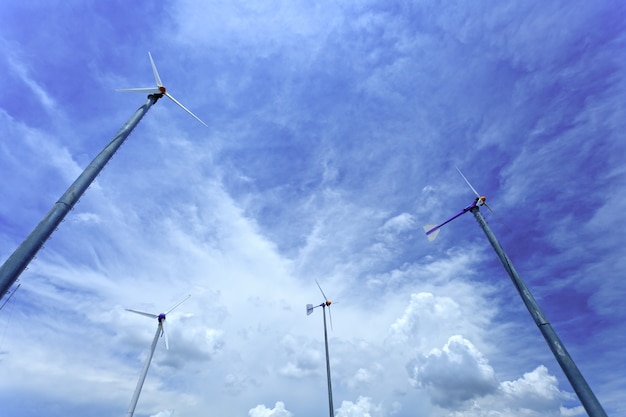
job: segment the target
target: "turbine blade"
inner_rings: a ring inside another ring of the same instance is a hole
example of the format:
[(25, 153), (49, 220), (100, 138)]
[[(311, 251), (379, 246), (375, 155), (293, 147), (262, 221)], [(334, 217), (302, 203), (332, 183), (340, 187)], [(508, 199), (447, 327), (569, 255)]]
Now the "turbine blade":
[(158, 315), (144, 312), (134, 310), (130, 309), (125, 309), (128, 311), (145, 316), (152, 318), (158, 318)]
[(480, 195), (467, 179), (463, 174), (458, 167), (455, 166), (455, 167), (460, 174), (468, 185), (470, 187), (477, 197), (481, 197)]
[(151, 63), (152, 68), (155, 79), (157, 86), (161, 86), (163, 85), (159, 76), (157, 69), (150, 52), (148, 52)]
[(312, 313), (314, 309), (313, 305), (311, 304), (307, 304), (306, 307), (307, 311), (307, 315), (313, 314)]
[(159, 94), (162, 92), (156, 88), (152, 87), (149, 88), (137, 88), (121, 89), (117, 89), (114, 91), (121, 92), (135, 92), (148, 93)]
[(315, 280), (315, 281), (323, 296), (326, 302), (327, 300), (328, 302), (328, 299), (321, 288), (321, 287), (317, 280)]
[(504, 225), (507, 230), (511, 231), (511, 230), (508, 226), (501, 218), (501, 217), (496, 214), (489, 205), (485, 202), (484, 204), (497, 220)]
[(162, 333), (164, 336), (165, 340), (166, 350), (169, 350), (169, 345), (167, 331), (167, 324), (166, 326), (167, 321), (165, 319), (161, 321), (162, 327)]
[(172, 96), (170, 94), (166, 92), (165, 95), (180, 107), (205, 126), (208, 127), (208, 125), (199, 118), (188, 109), (184, 106)]
[(333, 330), (333, 324), (331, 310), (330, 306), (328, 306), (329, 310), (329, 315), (331, 331)]
[(168, 314), (183, 303), (184, 302), (191, 297), (191, 294), (189, 294), (183, 299), (168, 310), (167, 311), (165, 314), (167, 315)]

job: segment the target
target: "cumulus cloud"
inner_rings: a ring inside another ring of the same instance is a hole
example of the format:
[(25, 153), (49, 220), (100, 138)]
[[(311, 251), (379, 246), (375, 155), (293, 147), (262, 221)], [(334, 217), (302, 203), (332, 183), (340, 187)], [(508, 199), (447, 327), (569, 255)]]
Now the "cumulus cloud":
[(458, 324), (464, 322), (463, 313), (458, 303), (449, 297), (439, 297), (427, 291), (411, 295), (410, 301), (402, 316), (390, 326), (389, 337), (392, 342), (405, 344), (410, 343), (418, 347), (423, 344), (429, 349), (442, 344), (449, 336), (441, 333), (442, 323), (453, 328)]
[(313, 346), (312, 341), (301, 337), (297, 338), (291, 335), (287, 335), (282, 339), (281, 343), (287, 354), (287, 363), (279, 371), (282, 375), (294, 378), (303, 378), (307, 376), (319, 373), (321, 365), (324, 363), (323, 351), (319, 349), (319, 346)]
[(539, 411), (560, 409), (562, 400), (569, 397), (568, 395), (559, 390), (558, 382), (555, 376), (549, 374), (546, 366), (540, 365), (533, 371), (526, 373), (520, 378), (514, 381), (505, 381), (500, 385), (500, 390), (505, 399), (508, 406), (515, 409), (526, 408)]
[(586, 415), (582, 406), (570, 407), (564, 406), (562, 402), (573, 399), (573, 395), (560, 390), (555, 376), (549, 374), (547, 368), (541, 365), (532, 371), (524, 374), (521, 378), (511, 381), (503, 381), (497, 388), (486, 395), (477, 397), (470, 401), (465, 402), (463, 407), (452, 409), (448, 416), (455, 417), (569, 417)]
[(249, 410), (249, 417), (290, 417), (294, 414), (285, 409), (284, 403), (278, 400), (275, 404), (274, 408), (268, 408), (264, 405), (259, 405), (254, 408)]
[(348, 401), (343, 401), (340, 408), (337, 411), (336, 417), (382, 417), (386, 414), (383, 411), (383, 407), (379, 404), (374, 404), (371, 398), (360, 396), (356, 402)]
[(412, 384), (416, 387), (426, 389), (431, 396), (431, 400), (436, 404), (445, 408), (455, 407), (468, 400), (486, 395), (496, 391), (498, 385), (494, 370), (487, 361), (471, 342), (458, 335), (451, 337), (442, 349), (434, 349), (429, 354), (420, 356), (408, 364), (408, 370)]

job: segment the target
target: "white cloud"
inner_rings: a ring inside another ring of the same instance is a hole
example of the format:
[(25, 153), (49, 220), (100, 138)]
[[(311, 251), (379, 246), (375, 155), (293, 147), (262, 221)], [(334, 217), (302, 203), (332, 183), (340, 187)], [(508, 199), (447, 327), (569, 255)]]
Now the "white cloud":
[(57, 105), (51, 94), (35, 79), (31, 75), (29, 70), (26, 65), (14, 56), (8, 56), (7, 59), (11, 68), (28, 87), (41, 103), (48, 112), (55, 112), (57, 109)]
[(173, 417), (174, 413), (173, 410), (164, 410), (152, 415), (150, 416), (152, 417)]
[(275, 404), (274, 408), (268, 408), (264, 405), (259, 405), (254, 408), (248, 411), (249, 417), (290, 417), (294, 415), (292, 413), (285, 409), (285, 404), (278, 400)]
[[(469, 311), (467, 306), (460, 305), (455, 299), (444, 296), (436, 296), (428, 291), (411, 295), (410, 301), (402, 316), (391, 325), (389, 331), (389, 340), (393, 343), (407, 344), (413, 348), (426, 352), (443, 344), (448, 340), (450, 336), (461, 331), (468, 332), (476, 334), (483, 318), (476, 313)], [(488, 314), (485, 310), (484, 314)]]
[(412, 384), (418, 388), (426, 389), (429, 393), (433, 402), (445, 408), (453, 408), (466, 401), (489, 394), (495, 391), (498, 385), (493, 368), (472, 343), (458, 335), (451, 337), (442, 349), (434, 349), (429, 354), (420, 356), (408, 364), (408, 370)]
[(500, 389), (508, 405), (514, 409), (520, 409), (524, 408), (533, 409), (537, 411), (554, 410), (559, 408), (563, 399), (569, 397), (559, 390), (558, 382), (555, 376), (549, 374), (546, 366), (539, 366), (534, 370), (523, 375), (523, 377), (514, 381), (505, 381), (500, 385)]
[(324, 361), (324, 352), (320, 349), (320, 345), (318, 342), (315, 347), (310, 339), (288, 335), (282, 339), (281, 343), (286, 353), (287, 363), (279, 369), (280, 374), (293, 378), (304, 378), (313, 375), (320, 375)]
[(337, 410), (336, 417), (382, 417), (386, 416), (381, 405), (374, 404), (371, 398), (360, 396), (356, 402), (348, 401), (342, 401), (341, 407)]

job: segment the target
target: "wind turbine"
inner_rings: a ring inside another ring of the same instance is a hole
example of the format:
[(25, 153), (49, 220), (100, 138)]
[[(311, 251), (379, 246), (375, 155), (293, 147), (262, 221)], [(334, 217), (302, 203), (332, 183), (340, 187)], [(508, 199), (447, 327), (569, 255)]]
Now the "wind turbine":
[(166, 328), (166, 315), (168, 314), (188, 299), (192, 295), (189, 295), (176, 304), (164, 313), (158, 314), (147, 313), (130, 309), (125, 309), (128, 311), (158, 320), (157, 330), (153, 339), (148, 357), (147, 358), (141, 373), (134, 393), (125, 417), (132, 417), (134, 413), (142, 387), (146, 377), (159, 337), (165, 336), (166, 349), (169, 350), (168, 338)]
[(507, 255), (482, 215), (479, 208), (484, 205), (493, 213), (491, 209), (486, 203), (486, 197), (479, 194), (469, 182), (462, 172), (457, 168), (462, 177), (476, 195), (476, 199), (454, 216), (439, 225), (425, 225), (424, 229), (430, 241), (435, 239), (442, 226), (450, 222), (468, 211), (473, 214), (497, 255), (544, 338), (583, 406), (590, 417), (607, 417), (606, 413), (573, 360), (522, 279), (516, 271)]
[(163, 84), (158, 73), (157, 69), (150, 52), (148, 54), (150, 59), (154, 77), (156, 82), (156, 87), (140, 88), (118, 89), (115, 91), (122, 92), (133, 92), (148, 93), (154, 95), (159, 95), (167, 97), (184, 110), (201, 123), (205, 126), (208, 127), (204, 122), (168, 93), (166, 88)]
[(39, 223), (18, 247), (6, 260), (0, 268), (0, 300), (6, 294), (44, 244), (49, 238), (98, 175), (152, 106), (162, 97), (166, 96), (196, 119), (206, 126), (200, 119), (170, 95), (162, 84), (152, 57), (149, 53), (151, 63), (157, 87), (125, 90), (149, 93), (147, 102), (139, 108), (121, 128), (106, 147), (101, 151), (59, 199)]
[(329, 402), (329, 413), (330, 417), (334, 417), (334, 411), (332, 395), (331, 377), (330, 368), (329, 355), (328, 342), (326, 321), (325, 308), (328, 307), (331, 326), (332, 330), (332, 317), (330, 307), (332, 303), (326, 296), (321, 288), (319, 284), (316, 279), (316, 283), (321, 292), (323, 296), (325, 301), (319, 305), (315, 306), (311, 304), (307, 304), (306, 308), (307, 310), (307, 315), (311, 314), (315, 308), (322, 307), (323, 311), (324, 329), (325, 350), (326, 358), (327, 381)]

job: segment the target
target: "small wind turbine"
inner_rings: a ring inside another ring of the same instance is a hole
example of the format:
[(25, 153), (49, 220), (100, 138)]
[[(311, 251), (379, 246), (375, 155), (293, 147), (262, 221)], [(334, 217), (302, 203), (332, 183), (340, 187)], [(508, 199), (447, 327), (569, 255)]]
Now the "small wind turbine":
[(176, 304), (164, 313), (158, 314), (147, 313), (130, 309), (125, 309), (128, 311), (158, 320), (157, 330), (153, 339), (148, 357), (147, 358), (141, 373), (134, 393), (125, 417), (132, 417), (134, 413), (142, 387), (146, 377), (157, 343), (159, 336), (165, 336), (166, 349), (169, 349), (168, 338), (166, 328), (166, 315), (168, 314), (188, 299), (192, 295), (189, 295)]
[(429, 241), (435, 240), (439, 233), (442, 226), (443, 226), (465, 213), (472, 210), (474, 207), (478, 207), (483, 205), (489, 209), (493, 215), (497, 217), (495, 213), (491, 208), (486, 202), (486, 197), (479, 194), (463, 174), (457, 166), (456, 168), (457, 170), (462, 177), (475, 194), (476, 198), (473, 202), (464, 208), (459, 212), (447, 220), (442, 223), (438, 225), (434, 224), (428, 224), (423, 226)]
[(332, 395), (331, 377), (330, 368), (329, 355), (328, 342), (326, 321), (325, 308), (328, 307), (329, 309), (329, 313), (331, 328), (332, 330), (332, 317), (330, 307), (332, 303), (326, 296), (321, 288), (319, 284), (316, 279), (316, 283), (321, 292), (323, 296), (325, 301), (319, 305), (315, 306), (311, 304), (307, 304), (306, 308), (307, 310), (307, 315), (311, 314), (315, 308), (322, 307), (323, 311), (324, 329), (325, 350), (326, 358), (327, 381), (329, 402), (329, 413), (330, 417), (334, 417), (334, 411)]
[(568, 379), (583, 406), (590, 417), (607, 417), (606, 413), (571, 357), (522, 279), (516, 271), (504, 250), (480, 212), (479, 207), (484, 205), (495, 215), (491, 209), (486, 203), (486, 197), (480, 195), (469, 182), (458, 168), (457, 169), (462, 177), (476, 195), (476, 199), (454, 216), (439, 225), (425, 225), (424, 229), (430, 241), (434, 240), (439, 232), (441, 227), (469, 211), (473, 214), (497, 255), (531, 315), (564, 373)]
[(148, 93), (154, 95), (166, 96), (176, 104), (205, 126), (208, 127), (204, 122), (189, 110), (172, 96), (168, 93), (159, 76), (157, 69), (150, 52), (148, 52), (154, 76), (156, 83), (156, 87), (140, 88), (118, 89), (115, 91), (122, 92), (133, 92)]
[(153, 105), (164, 95), (173, 101), (196, 119), (206, 126), (207, 125), (168, 93), (161, 81), (150, 53), (148, 53), (156, 82), (156, 87), (126, 90), (149, 93), (147, 102), (140, 107), (122, 127), (108, 144), (94, 159), (59, 199), (39, 223), (9, 257), (5, 261), (0, 268), (0, 300), (6, 294), (41, 248), (45, 243), (95, 179), (100, 173), (104, 167)]

